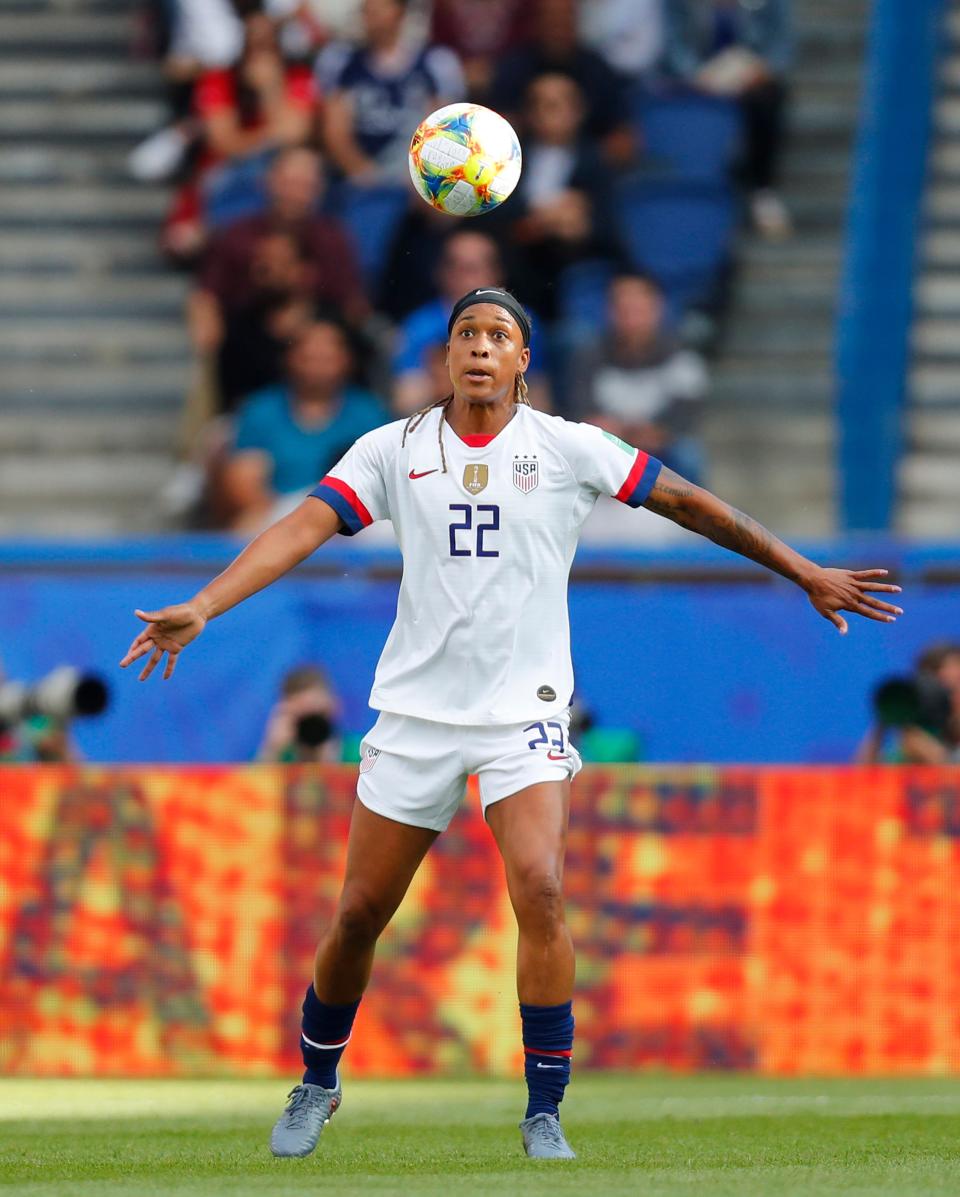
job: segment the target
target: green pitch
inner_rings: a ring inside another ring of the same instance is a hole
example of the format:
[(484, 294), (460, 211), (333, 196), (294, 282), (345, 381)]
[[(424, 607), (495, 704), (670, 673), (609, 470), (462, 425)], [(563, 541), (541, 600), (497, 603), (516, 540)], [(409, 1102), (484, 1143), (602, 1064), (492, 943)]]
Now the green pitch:
[(576, 1076), (564, 1112), (565, 1127), (580, 1157), (575, 1163), (533, 1164), (523, 1157), (516, 1125), (522, 1112), (521, 1084), (498, 1081), (372, 1083), (347, 1081), (343, 1108), (323, 1136), (317, 1155), (307, 1160), (273, 1160), (265, 1146), (270, 1127), (283, 1102), (285, 1086), (277, 1082), (0, 1081), (0, 1184), (19, 1197), (334, 1197), (340, 1194), (455, 1197), (557, 1197), (562, 1194), (644, 1197), (865, 1197), (880, 1194), (913, 1197), (960, 1194), (960, 1081), (774, 1081), (740, 1077)]

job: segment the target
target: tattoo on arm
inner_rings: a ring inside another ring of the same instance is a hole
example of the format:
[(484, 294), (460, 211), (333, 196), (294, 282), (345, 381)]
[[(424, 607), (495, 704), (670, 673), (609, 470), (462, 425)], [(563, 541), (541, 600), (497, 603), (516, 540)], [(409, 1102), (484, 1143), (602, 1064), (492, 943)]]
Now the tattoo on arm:
[(650, 510), (729, 549), (761, 564), (794, 581), (799, 581), (799, 573), (785, 557), (791, 552), (771, 533), (756, 520), (719, 499), (712, 494), (690, 484), (675, 474), (669, 474), (665, 480), (658, 480), (644, 505)]

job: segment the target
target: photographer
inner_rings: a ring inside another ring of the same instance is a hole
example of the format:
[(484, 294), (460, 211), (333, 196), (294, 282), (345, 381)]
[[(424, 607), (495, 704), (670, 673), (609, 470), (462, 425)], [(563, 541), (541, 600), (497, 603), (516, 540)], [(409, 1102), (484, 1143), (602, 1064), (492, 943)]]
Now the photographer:
[(0, 663), (0, 763), (74, 763), (81, 759), (71, 735), (71, 721), (76, 718), (100, 715), (108, 704), (109, 696), (106, 685), (96, 675), (85, 675), (70, 666), (61, 666), (33, 685), (6, 679)]
[(339, 714), (339, 702), (324, 671), (316, 666), (301, 666), (287, 673), (281, 684), (281, 697), (271, 712), (262, 744), (257, 755), (258, 761), (281, 763), (316, 762), (337, 762), (341, 756), (341, 743), (336, 721)]
[(938, 765), (960, 762), (960, 643), (938, 642), (925, 649), (918, 658), (914, 677), (895, 677), (887, 679), (876, 688), (873, 698), (875, 721), (857, 750), (856, 761), (862, 764), (888, 763)]

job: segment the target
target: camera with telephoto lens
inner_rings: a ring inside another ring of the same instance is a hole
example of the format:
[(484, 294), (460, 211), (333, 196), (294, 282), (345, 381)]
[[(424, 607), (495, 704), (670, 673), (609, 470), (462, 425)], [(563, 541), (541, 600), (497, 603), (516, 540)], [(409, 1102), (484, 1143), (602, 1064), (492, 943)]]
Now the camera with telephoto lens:
[(318, 748), (330, 740), (334, 733), (333, 724), (327, 716), (320, 712), (311, 712), (301, 716), (296, 722), (294, 732), (295, 743), (301, 748), (312, 749)]
[(70, 666), (60, 666), (37, 683), (30, 685), (17, 681), (0, 681), (0, 731), (36, 716), (42, 716), (63, 723), (75, 718), (99, 715), (107, 708), (110, 694), (105, 683), (97, 675), (85, 674)]
[(936, 737), (943, 738), (948, 729), (951, 712), (951, 700), (949, 691), (935, 678), (924, 672), (916, 676), (892, 677), (880, 683), (874, 691), (873, 704), (877, 720), (885, 726), (894, 728), (919, 727)]

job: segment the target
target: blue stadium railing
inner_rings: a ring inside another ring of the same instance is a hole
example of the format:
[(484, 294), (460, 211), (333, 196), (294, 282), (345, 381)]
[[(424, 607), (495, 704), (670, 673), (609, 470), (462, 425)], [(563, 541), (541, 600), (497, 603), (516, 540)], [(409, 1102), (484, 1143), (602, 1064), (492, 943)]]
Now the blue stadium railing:
[(854, 157), (843, 280), (840, 293), (836, 353), (838, 382), (839, 466), (842, 528), (883, 530), (892, 526), (896, 497), (896, 469), (903, 445), (902, 424), (913, 307), (913, 286), (918, 235), (927, 164), (936, 71), (946, 0), (874, 0), (857, 146)]

